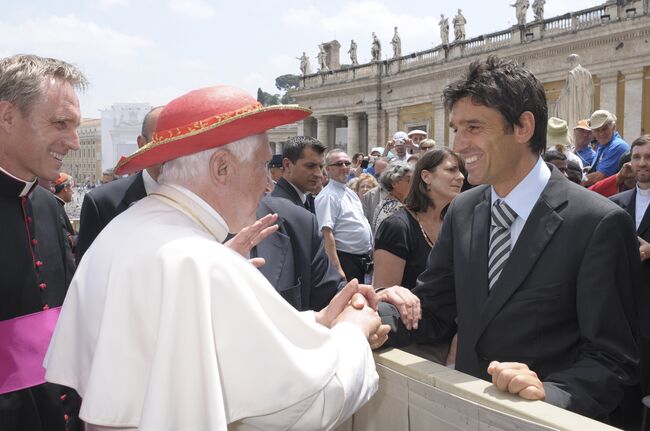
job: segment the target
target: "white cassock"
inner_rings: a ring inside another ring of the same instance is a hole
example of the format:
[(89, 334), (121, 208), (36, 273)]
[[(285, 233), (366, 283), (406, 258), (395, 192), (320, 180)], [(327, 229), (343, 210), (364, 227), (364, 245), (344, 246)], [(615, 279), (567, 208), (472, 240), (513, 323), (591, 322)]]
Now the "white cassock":
[(370, 399), (378, 387), (378, 379), (371, 351), (361, 329), (344, 322), (330, 330), (315, 322), (313, 312), (300, 313), (283, 300), (259, 271), (243, 258), (221, 244), (228, 231), (223, 219), (195, 194), (178, 186), (163, 186), (119, 216), (104, 229), (83, 258), (71, 284), (45, 360), (46, 380), (76, 389), (83, 399), (80, 415), (83, 420), (96, 426), (159, 431), (169, 430), (296, 429), (314, 430), (334, 428)]

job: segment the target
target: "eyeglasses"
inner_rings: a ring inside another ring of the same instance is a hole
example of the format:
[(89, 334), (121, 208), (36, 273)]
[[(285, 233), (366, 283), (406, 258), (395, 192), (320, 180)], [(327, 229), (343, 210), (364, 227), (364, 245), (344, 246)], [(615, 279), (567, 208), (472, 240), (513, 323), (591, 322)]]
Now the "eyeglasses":
[(341, 167), (346, 166), (351, 166), (351, 162), (349, 161), (337, 161), (339, 162), (327, 164), (329, 165), (328, 166), (334, 166)]

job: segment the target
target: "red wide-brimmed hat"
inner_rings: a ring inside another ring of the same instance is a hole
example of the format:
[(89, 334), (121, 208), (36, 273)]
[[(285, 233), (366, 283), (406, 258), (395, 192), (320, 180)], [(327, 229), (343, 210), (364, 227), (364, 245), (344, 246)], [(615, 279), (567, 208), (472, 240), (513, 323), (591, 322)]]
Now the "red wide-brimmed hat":
[(244, 91), (234, 87), (222, 85), (194, 90), (168, 103), (160, 113), (152, 140), (132, 154), (120, 159), (116, 167), (116, 173), (120, 175), (131, 173), (184, 156), (230, 143), (248, 136), (252, 136), (281, 125), (293, 123), (310, 115), (311, 110), (295, 105), (281, 105), (265, 107)]

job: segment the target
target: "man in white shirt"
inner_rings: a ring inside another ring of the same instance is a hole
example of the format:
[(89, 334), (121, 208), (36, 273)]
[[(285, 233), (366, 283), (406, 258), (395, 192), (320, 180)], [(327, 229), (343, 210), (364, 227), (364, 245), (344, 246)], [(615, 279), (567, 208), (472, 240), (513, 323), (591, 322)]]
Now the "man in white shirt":
[(346, 183), (350, 170), (351, 162), (347, 153), (340, 149), (333, 149), (325, 157), (326, 168), (330, 179), (329, 183), (318, 195), (316, 199), (316, 213), (318, 221), (325, 243), (325, 249), (332, 263), (342, 275), (349, 280), (356, 279), (360, 282), (364, 282), (364, 276), (370, 272), (372, 243), (372, 232), (369, 224), (364, 214), (361, 202), (357, 194), (347, 187)]
[[(163, 163), (158, 188), (114, 219), (98, 236), (81, 262), (66, 299), (45, 362), (47, 380), (76, 388), (83, 399), (80, 415), (90, 430), (259, 429), (333, 429), (373, 396), (379, 382), (367, 338), (380, 344), (384, 335), (376, 312), (357, 294), (360, 288), (350, 282), (322, 312), (296, 312), (249, 262), (222, 244), (229, 232), (238, 232), (255, 221), (255, 213), (268, 181), (267, 163), (271, 155), (265, 130), (305, 118), (310, 111), (294, 105), (264, 107), (241, 90), (223, 85), (195, 90), (170, 102), (161, 112), (151, 144), (118, 162), (118, 173), (128, 173)], [(365, 292), (371, 303), (375, 300), (371, 290)]]

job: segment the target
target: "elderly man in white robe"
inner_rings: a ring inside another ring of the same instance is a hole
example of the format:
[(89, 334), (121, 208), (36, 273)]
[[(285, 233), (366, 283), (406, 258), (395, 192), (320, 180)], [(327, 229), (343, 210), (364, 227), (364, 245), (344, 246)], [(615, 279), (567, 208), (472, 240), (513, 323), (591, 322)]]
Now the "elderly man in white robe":
[(196, 90), (170, 102), (161, 112), (152, 142), (118, 163), (119, 173), (129, 173), (163, 162), (158, 189), (116, 218), (102, 231), (84, 257), (71, 284), (45, 362), (47, 380), (75, 388), (83, 398), (80, 415), (89, 430), (144, 430), (331, 429), (343, 422), (375, 394), (378, 380), (368, 340), (378, 345), (384, 342), (388, 328), (380, 323), (372, 290), (350, 282), (322, 312), (296, 312), (273, 288), (248, 260), (222, 244), (229, 232), (236, 232), (255, 221), (255, 212), (267, 184), (267, 163), (271, 156), (265, 130), (305, 118), (310, 111), (293, 105), (263, 107), (240, 89), (220, 86)]

